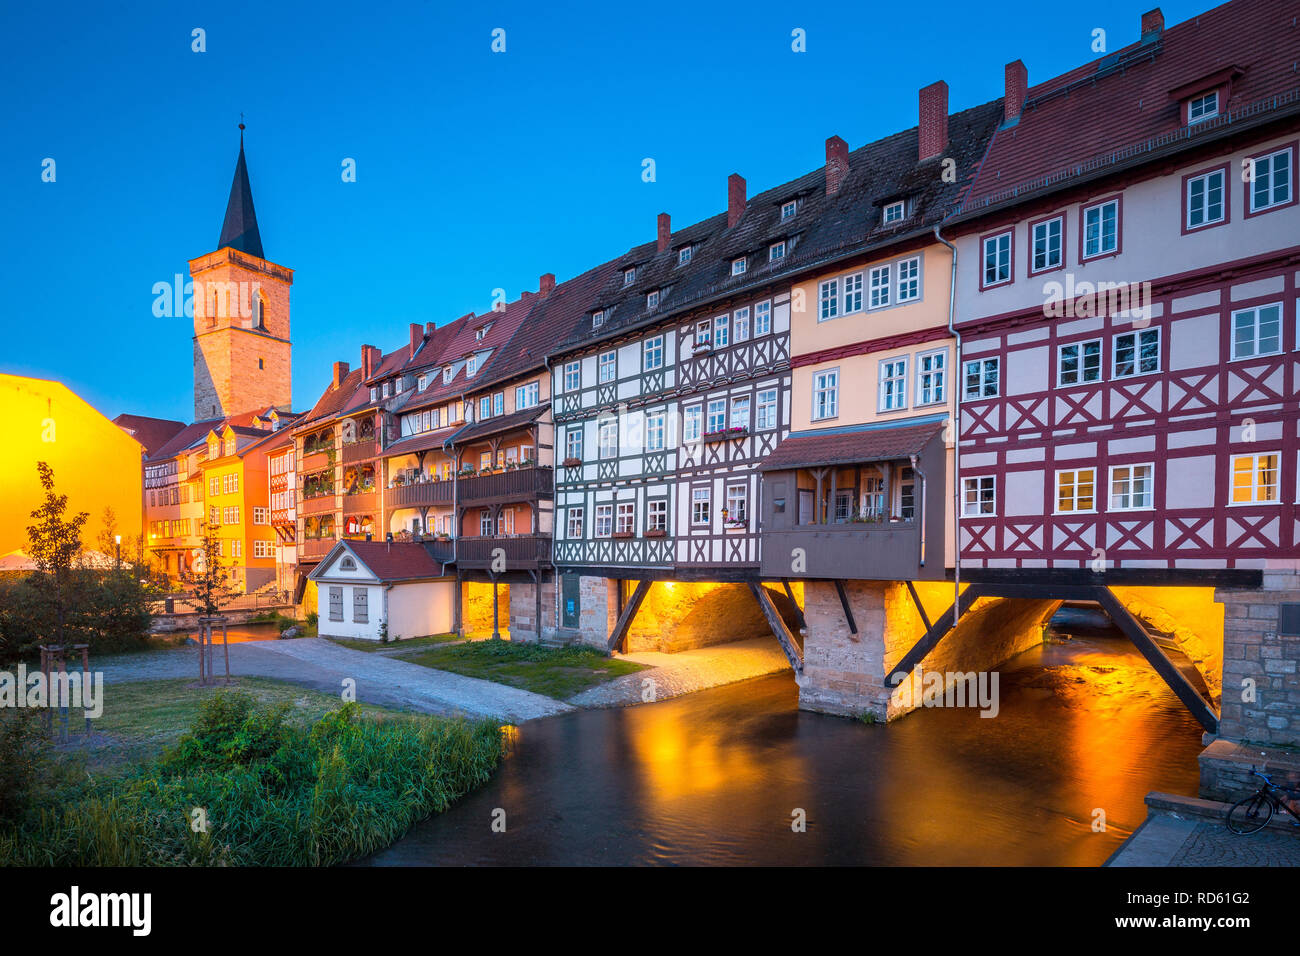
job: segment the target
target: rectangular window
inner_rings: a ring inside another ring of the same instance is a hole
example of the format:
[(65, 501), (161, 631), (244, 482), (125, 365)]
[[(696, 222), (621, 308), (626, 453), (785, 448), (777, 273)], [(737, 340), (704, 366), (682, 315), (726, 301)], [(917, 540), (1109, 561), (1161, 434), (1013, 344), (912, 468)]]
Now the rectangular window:
[(491, 513), (489, 509), (480, 509), (480, 536), (484, 537), (488, 537), (492, 535), (492, 524)]
[(733, 276), (745, 273), (747, 268), (747, 261), (745, 257), (741, 257), (734, 260), (733, 259), (731, 273)]
[(617, 377), (617, 363), (616, 365), (617, 353), (614, 351), (610, 351), (600, 355), (598, 362), (598, 382), (605, 383), (615, 381)]
[(713, 345), (716, 347), (726, 347), (729, 343), (729, 330), (730, 324), (728, 315), (721, 315), (714, 318), (713, 335)]
[(1224, 190), (1225, 186), (1225, 170), (1220, 169), (1192, 177), (1187, 182), (1186, 207), (1186, 226), (1188, 230), (1223, 222), (1225, 218)]
[(1111, 466), (1109, 471), (1110, 481), (1110, 494), (1109, 511), (1122, 511), (1150, 509), (1153, 505), (1153, 478), (1154, 466), (1149, 464)]
[(209, 510), (209, 525), (216, 527), (221, 526), (220, 515), (220, 508), (216, 506), (212, 506)]
[(593, 329), (599, 328), (604, 324), (606, 317), (606, 310), (595, 310), (592, 314), (592, 325)]
[(1113, 345), (1114, 358), (1113, 365), (1113, 378), (1129, 377), (1158, 371), (1160, 367), (1160, 344), (1159, 329), (1147, 329), (1139, 332), (1125, 333), (1116, 336)]
[(995, 514), (995, 476), (981, 476), (979, 477), (968, 477), (963, 479), (963, 516), (969, 517), (988, 516)]
[(635, 506), (634, 502), (617, 502), (616, 525), (616, 530), (620, 533), (631, 533), (635, 531)]
[(856, 273), (843, 277), (841, 282), (842, 290), (842, 303), (841, 314), (848, 314), (861, 311), (863, 304), (863, 273)]
[(657, 290), (647, 293), (647, 310), (653, 310), (658, 307), (660, 300), (660, 292)]
[(269, 519), (267, 507), (254, 506), (253, 525), (267, 525)]
[(1279, 456), (1275, 451), (1265, 453), (1237, 455), (1231, 457), (1231, 500), (1232, 504), (1277, 502), (1279, 498), (1279, 474), (1278, 470)]
[(902, 201), (896, 201), (886, 205), (883, 210), (883, 223), (888, 224), (902, 220), (905, 215), (905, 203)]
[(368, 588), (364, 587), (353, 587), (353, 623), (368, 623)]
[(749, 307), (745, 307), (736, 309), (733, 319), (734, 341), (739, 342), (747, 340), (750, 335), (750, 311)]
[(917, 405), (926, 405), (942, 403), (946, 397), (946, 350), (920, 353), (917, 358), (918, 383)]
[(1232, 359), (1237, 359), (1281, 353), (1281, 303), (1236, 311), (1232, 313)]
[(796, 202), (792, 200), (782, 204), (780, 218), (783, 221), (793, 218), (796, 212)]
[(697, 323), (694, 336), (694, 346), (697, 348), (706, 347), (711, 344), (711, 324), (708, 320), (704, 320)]
[(900, 470), (899, 498), (900, 506), (899, 510), (900, 516), (903, 520), (910, 521), (915, 519), (915, 480), (913, 468), (905, 467)]
[(1011, 245), (1012, 235), (1010, 231), (983, 238), (982, 286), (987, 287), (1009, 282), (1011, 278)]
[(1192, 98), (1188, 104), (1188, 125), (1214, 117), (1218, 113), (1218, 91), (1217, 90)]
[(727, 486), (727, 523), (748, 521), (748, 511), (747, 507), (748, 495), (748, 486), (743, 484), (737, 484)]
[(1293, 199), (1292, 192), (1292, 152), (1289, 147), (1249, 161), (1249, 204), (1252, 213), (1290, 203)]
[(646, 416), (646, 451), (652, 451), (665, 450), (665, 413), (659, 412)]
[(499, 392), (492, 395), (493, 411), (493, 416), (499, 416), (504, 414), (504, 392)]
[(890, 301), (891, 275), (891, 267), (887, 265), (873, 268), (869, 272), (870, 279), (869, 307), (873, 309), (889, 305)]
[(208, 492), (209, 496), (216, 496), (220, 493), (219, 488), (219, 478), (215, 476), (209, 477), (209, 485)]
[(838, 415), (838, 369), (833, 369), (814, 374), (813, 419), (817, 420), (833, 418)]
[(726, 399), (715, 399), (709, 401), (707, 405), (706, 434), (713, 434), (723, 431), (726, 427)]
[(693, 526), (709, 526), (711, 515), (711, 489), (707, 487), (697, 487), (692, 489), (692, 499), (691, 522)]
[(999, 388), (999, 358), (985, 358), (965, 362), (965, 373), (963, 395), (965, 399), (973, 399), (997, 397)]
[(342, 587), (336, 586), (330, 586), (328, 590), (329, 604), (329, 620), (339, 622), (343, 621), (343, 591)]
[(880, 361), (879, 402), (879, 411), (899, 410), (906, 407), (906, 384), (907, 362), (905, 358)]
[(636, 273), (635, 268), (629, 268), (624, 270), (623, 281), (624, 286), (630, 285), (635, 281)]
[(767, 389), (758, 392), (756, 430), (766, 430), (775, 429), (777, 422), (777, 389)]
[(916, 300), (920, 298), (919, 276), (920, 257), (910, 258), (897, 263), (897, 302), (902, 303)]
[(1033, 225), (1031, 230), (1032, 248), (1031, 272), (1039, 272), (1061, 267), (1063, 260), (1063, 217), (1059, 216)]
[(613, 504), (597, 504), (595, 511), (595, 536), (599, 538), (611, 536), (613, 528)]
[(647, 530), (667, 531), (667, 499), (653, 499), (648, 501)]
[(750, 412), (751, 400), (748, 395), (732, 397), (731, 404), (730, 427), (748, 429), (750, 425)]
[(769, 261), (775, 261), (785, 258), (786, 246), (784, 240), (771, 245), (769, 248)]
[(480, 463), (479, 468), (482, 470), (492, 467), (494, 463), (491, 451), (485, 451), (480, 453)]
[(767, 335), (771, 329), (770, 321), (771, 313), (771, 303), (766, 301), (757, 304), (755, 308), (754, 336)]
[(1058, 353), (1058, 386), (1068, 386), (1097, 382), (1101, 381), (1101, 340), (1092, 340), (1061, 346)]
[(583, 430), (582, 426), (570, 426), (566, 432), (566, 458), (582, 460), (583, 452)]
[(819, 287), (819, 322), (839, 316), (839, 297), (838, 293), (839, 283), (837, 279), (832, 279), (821, 283)]
[(698, 404), (685, 408), (683, 419), (683, 441), (688, 442), (698, 441), (701, 437), (702, 407)]
[(564, 369), (564, 391), (569, 392), (577, 391), (581, 388), (580, 361), (573, 361), (565, 364)]
[(618, 457), (618, 427), (616, 419), (599, 423), (599, 457), (604, 460)]
[(570, 506), (567, 510), (566, 520), (567, 528), (567, 537), (570, 539), (579, 539), (583, 537), (584, 508), (581, 506)]
[(491, 396), (485, 395), (480, 397), (478, 405), (479, 411), (479, 419), (483, 420), (491, 417)]
[(1119, 202), (1117, 198), (1083, 209), (1083, 259), (1117, 252), (1119, 245)]
[(242, 557), (242, 540), (234, 539), (231, 543), (231, 556), (237, 558)]
[(516, 410), (526, 409), (537, 406), (540, 400), (539, 393), (539, 383), (532, 382), (516, 388)]
[(691, 261), (692, 255), (692, 246), (684, 246), (679, 251), (679, 256), (678, 265), (686, 265)]
[(643, 371), (650, 371), (659, 369), (663, 367), (664, 349), (664, 337), (660, 335), (646, 340), (643, 345)]
[(1058, 471), (1056, 475), (1057, 480), (1056, 513), (1094, 512), (1096, 510), (1095, 495), (1095, 468), (1082, 468)]

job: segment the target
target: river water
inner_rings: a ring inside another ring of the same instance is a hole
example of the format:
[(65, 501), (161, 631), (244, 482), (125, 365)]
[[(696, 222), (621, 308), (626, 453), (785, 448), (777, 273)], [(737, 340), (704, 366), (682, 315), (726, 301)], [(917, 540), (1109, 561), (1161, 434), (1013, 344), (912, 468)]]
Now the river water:
[[(417, 826), (395, 845), (365, 861), (377, 865), (697, 864), (1100, 865), (1145, 818), (1144, 795), (1153, 790), (1196, 795), (1201, 729), (1135, 649), (1124, 640), (1084, 638), (1034, 649), (1001, 666), (999, 715), (983, 719), (975, 708), (923, 708), (885, 727), (797, 710), (797, 689), (791, 674), (758, 679), (651, 705), (582, 712), (531, 722), (513, 730), (511, 751), (491, 781), (447, 812)], [(804, 833), (791, 827), (800, 810), (807, 819)], [(504, 811), (505, 832), (493, 831), (498, 809)]]

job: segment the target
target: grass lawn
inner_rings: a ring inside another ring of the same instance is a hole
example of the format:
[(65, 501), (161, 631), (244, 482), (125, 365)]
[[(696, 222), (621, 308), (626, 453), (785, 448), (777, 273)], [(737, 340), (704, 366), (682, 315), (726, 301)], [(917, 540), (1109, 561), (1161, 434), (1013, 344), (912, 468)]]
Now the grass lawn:
[(377, 641), (331, 637), (326, 638), (334, 643), (351, 649), (366, 652), (374, 652), (380, 650), (403, 649), (442, 644), (460, 639), (455, 633), (445, 633), (392, 641), (385, 643)]
[(500, 683), (563, 700), (603, 682), (645, 669), (643, 665), (623, 660), (615, 660), (592, 648), (580, 647), (547, 648), (536, 644), (515, 643), (492, 639), (433, 649), (405, 657), (406, 661), (428, 667)]
[[(87, 770), (99, 775), (114, 776), (155, 757), (166, 747), (173, 745), (191, 727), (201, 703), (224, 687), (190, 688), (191, 680), (187, 678), (109, 684), (105, 689), (103, 715), (91, 722), (91, 736), (87, 739), (80, 713), (74, 711), (66, 750), (85, 754)], [(240, 677), (232, 688), (251, 694), (260, 704), (271, 705), (288, 702), (293, 706), (292, 721), (308, 725), (342, 704), (341, 698), (296, 685), (264, 678)], [(376, 707), (362, 706), (362, 712), (376, 714), (399, 713)]]

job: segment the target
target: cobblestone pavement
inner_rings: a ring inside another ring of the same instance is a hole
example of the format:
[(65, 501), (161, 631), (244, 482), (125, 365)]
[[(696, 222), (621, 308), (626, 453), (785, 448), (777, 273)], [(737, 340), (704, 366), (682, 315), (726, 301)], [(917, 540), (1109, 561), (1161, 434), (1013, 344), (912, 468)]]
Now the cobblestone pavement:
[(569, 699), (568, 703), (576, 707), (591, 708), (622, 706), (644, 702), (645, 680), (653, 680), (653, 700), (663, 700), (689, 693), (787, 670), (790, 666), (775, 638), (765, 637), (673, 653), (641, 652), (619, 655), (623, 659), (645, 665), (653, 669), (636, 672), (589, 689)]
[(1252, 835), (1237, 835), (1228, 830), (1222, 820), (1187, 816), (1153, 809), (1147, 819), (1107, 862), (1106, 866), (1127, 867), (1166, 866), (1175, 867), (1212, 867), (1300, 866), (1300, 830), (1269, 828)]
[[(229, 649), (231, 674), (264, 677), (300, 684), (328, 693), (341, 693), (346, 677), (356, 681), (356, 698), (362, 702), (441, 715), (487, 716), (515, 723), (569, 711), (572, 707), (548, 697), (493, 682), (431, 669), (379, 654), (355, 651), (315, 637), (232, 645)], [(194, 645), (175, 649), (103, 658), (94, 663), (94, 669), (103, 672), (106, 683), (187, 677), (198, 678), (198, 650)], [(223, 651), (218, 647), (214, 665), (215, 673), (224, 673)]]

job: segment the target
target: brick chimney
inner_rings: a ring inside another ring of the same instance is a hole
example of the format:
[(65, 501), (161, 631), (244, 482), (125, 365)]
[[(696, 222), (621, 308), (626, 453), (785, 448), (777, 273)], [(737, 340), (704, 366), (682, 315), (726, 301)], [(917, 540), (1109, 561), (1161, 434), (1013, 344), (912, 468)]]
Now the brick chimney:
[(746, 206), (746, 180), (738, 174), (732, 173), (728, 179), (728, 228), (734, 227), (742, 219)]
[(847, 176), (849, 165), (847, 143), (841, 138), (836, 135), (828, 138), (825, 143), (825, 159), (826, 195), (834, 195), (838, 193), (842, 180)]
[(659, 213), (657, 224), (657, 252), (662, 253), (668, 250), (670, 243), (671, 231), (669, 213)]
[(432, 336), (436, 329), (436, 322), (432, 321), (426, 323), (426, 336)]
[(1018, 118), (1026, 101), (1028, 84), (1027, 79), (1027, 69), (1022, 60), (1017, 60), (1005, 65), (1004, 121), (1008, 122)]
[(382, 354), (378, 348), (370, 345), (363, 345), (361, 349), (361, 367), (363, 375), (363, 380), (369, 380), (372, 376), (375, 370), (375, 360)]
[(539, 295), (543, 298), (547, 296), (554, 290), (556, 283), (555, 275), (551, 273), (541, 275), (539, 282)]
[(337, 361), (333, 365), (333, 373), (332, 384), (335, 388), (339, 387), (350, 372), (350, 367), (348, 362)]
[(1157, 7), (1143, 14), (1141, 18), (1141, 35), (1145, 37), (1149, 34), (1154, 33), (1161, 33), (1164, 29), (1164, 18), (1161, 9)]
[(948, 88), (946, 82), (941, 80), (919, 90), (919, 160), (925, 160), (940, 154), (948, 143)]
[(411, 323), (409, 329), (410, 335), (409, 350), (408, 357), (413, 357), (423, 343), (424, 339), (424, 327), (419, 323)]

